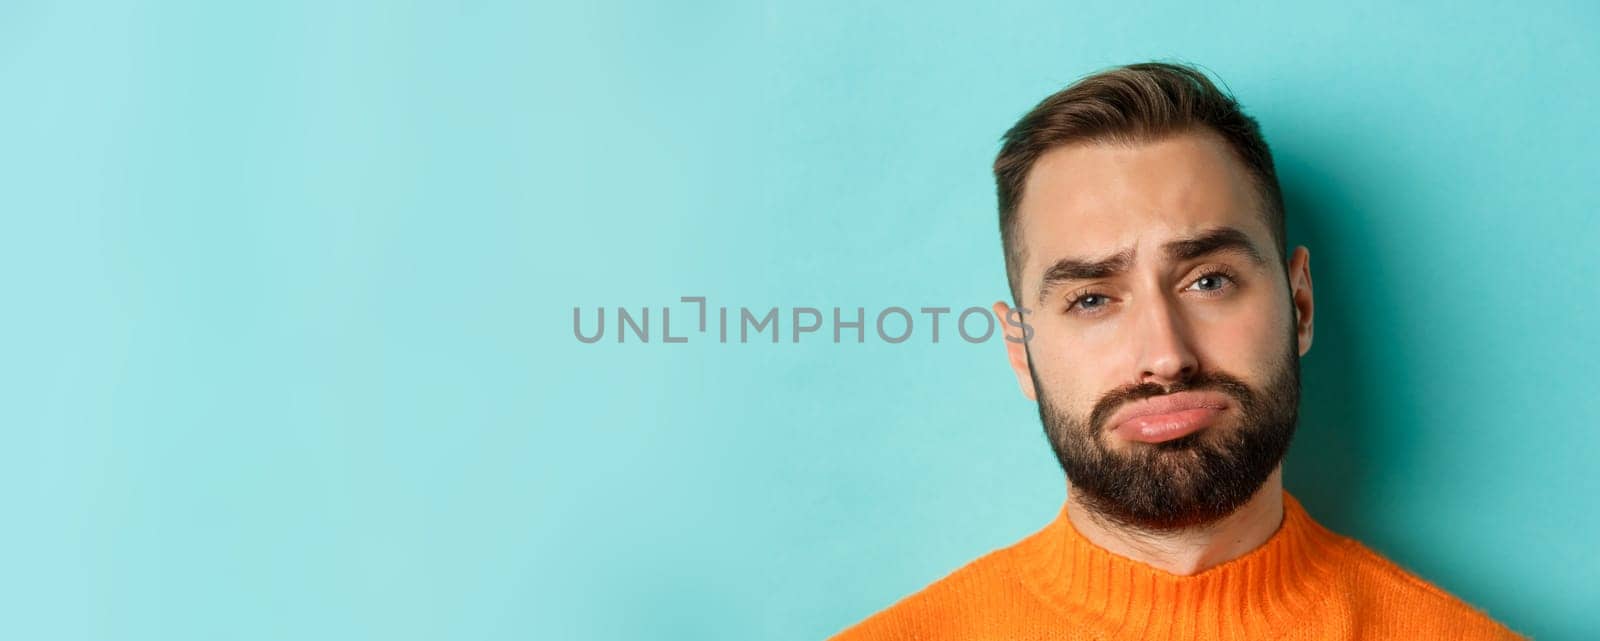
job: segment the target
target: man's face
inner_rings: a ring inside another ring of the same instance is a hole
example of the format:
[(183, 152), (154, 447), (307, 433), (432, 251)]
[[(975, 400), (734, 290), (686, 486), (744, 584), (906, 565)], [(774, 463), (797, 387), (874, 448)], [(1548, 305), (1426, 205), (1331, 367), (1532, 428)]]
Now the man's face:
[(1037, 400), (1045, 430), (1076, 494), (1093, 512), (1127, 526), (1159, 532), (1201, 525), (1230, 514), (1254, 494), (1282, 460), (1295, 426), (1299, 393), (1299, 358), (1311, 345), (1311, 288), (1307, 250), (1297, 247), (1286, 274), (1246, 170), (1213, 135), (1187, 134), (1135, 145), (1080, 144), (1057, 148), (1040, 157), (1027, 178), (1017, 222), (1023, 257), (1018, 286), (1032, 336), (1026, 345), (1007, 343), (1023, 393)]

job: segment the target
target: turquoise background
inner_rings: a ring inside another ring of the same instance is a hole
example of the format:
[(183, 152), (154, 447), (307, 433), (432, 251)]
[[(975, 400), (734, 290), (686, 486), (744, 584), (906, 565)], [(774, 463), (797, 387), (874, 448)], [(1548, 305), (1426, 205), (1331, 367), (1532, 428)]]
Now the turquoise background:
[(0, 11), (0, 243), (5, 295), (0, 416), (0, 637), (23, 639), (820, 639), (1045, 523), (1063, 500), (1062, 476), (994, 341), (739, 344), (581, 343), (572, 336), (572, 307), (661, 307), (693, 294), (732, 307), (984, 306), (1006, 295), (989, 168), (1001, 132), (1042, 97), (1095, 68), (1153, 58), (1195, 61), (1221, 76), (1265, 127), (1289, 198), (1291, 242), (1311, 247), (1318, 319), (1288, 483), (1317, 517), (1539, 639), (1582, 639), (1599, 628), (1598, 320), (1600, 4), (1563, 2), (1527, 9), (1458, 3), (1325, 3), (1288, 9), (1277, 3), (808, 3), (195, 3), (6, 3)]

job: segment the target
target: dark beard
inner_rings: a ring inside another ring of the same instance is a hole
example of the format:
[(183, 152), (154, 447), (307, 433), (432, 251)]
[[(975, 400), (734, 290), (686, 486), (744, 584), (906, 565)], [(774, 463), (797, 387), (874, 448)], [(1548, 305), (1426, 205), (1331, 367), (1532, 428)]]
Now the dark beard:
[[(1202, 372), (1167, 388), (1150, 382), (1109, 392), (1097, 403), (1087, 422), (1069, 415), (1050, 402), (1046, 387), (1034, 376), (1041, 421), (1056, 456), (1083, 505), (1098, 516), (1122, 527), (1151, 532), (1169, 532), (1205, 526), (1233, 513), (1253, 496), (1285, 456), (1296, 426), (1300, 388), (1300, 367), (1295, 330), (1291, 324), (1288, 347), (1264, 390), (1258, 393), (1238, 378), (1222, 372)], [(1187, 390), (1211, 390), (1230, 395), (1239, 410), (1240, 423), (1230, 429), (1220, 425), (1157, 444), (1131, 443), (1132, 447), (1116, 452), (1106, 445), (1112, 435), (1105, 423), (1116, 410), (1128, 402)]]

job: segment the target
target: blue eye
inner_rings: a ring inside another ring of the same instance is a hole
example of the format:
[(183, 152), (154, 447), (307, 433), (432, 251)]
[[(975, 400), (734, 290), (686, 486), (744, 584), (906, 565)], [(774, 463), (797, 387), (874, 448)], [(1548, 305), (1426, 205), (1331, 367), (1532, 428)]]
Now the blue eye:
[(1232, 282), (1233, 278), (1230, 274), (1220, 271), (1213, 271), (1205, 274), (1194, 282), (1198, 285), (1209, 280), (1217, 282), (1216, 287), (1199, 287), (1200, 291), (1213, 292), (1219, 291), (1224, 288), (1225, 282)]
[[(1069, 312), (1076, 308), (1083, 308), (1087, 313), (1104, 307), (1104, 299), (1108, 298), (1103, 295), (1095, 293), (1086, 293), (1071, 301), (1068, 306)], [(1096, 305), (1087, 303), (1096, 299), (1102, 299), (1101, 304)]]

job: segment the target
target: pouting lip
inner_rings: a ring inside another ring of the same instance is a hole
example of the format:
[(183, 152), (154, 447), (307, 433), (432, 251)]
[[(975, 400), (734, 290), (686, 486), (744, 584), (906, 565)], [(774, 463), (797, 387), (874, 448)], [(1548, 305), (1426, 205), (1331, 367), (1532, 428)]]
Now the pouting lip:
[(1163, 396), (1144, 399), (1127, 404), (1114, 413), (1107, 422), (1107, 426), (1112, 429), (1129, 420), (1143, 416), (1165, 414), (1192, 409), (1207, 408), (1222, 410), (1228, 408), (1228, 397), (1221, 393), (1200, 391), (1186, 391)]

